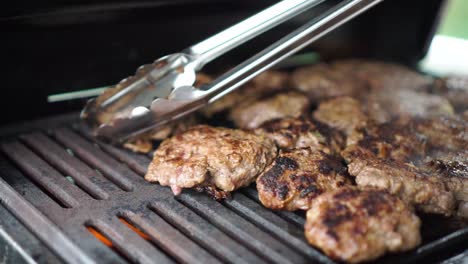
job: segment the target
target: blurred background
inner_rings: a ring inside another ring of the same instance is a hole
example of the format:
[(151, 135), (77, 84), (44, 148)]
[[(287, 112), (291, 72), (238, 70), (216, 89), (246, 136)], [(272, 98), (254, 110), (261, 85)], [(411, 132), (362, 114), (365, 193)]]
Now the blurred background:
[[(134, 73), (137, 67), (167, 54), (179, 51), (253, 14), (277, 1), (269, 0), (136, 0), (132, 1), (126, 0), (16, 0), (0, 9), (0, 28), (2, 32), (0, 55), (2, 59), (2, 89), (4, 101), (0, 106), (0, 125), (73, 111), (79, 111), (87, 99), (100, 93), (107, 87)], [(305, 51), (311, 56), (300, 57), (300, 63), (312, 63), (318, 59), (324, 60), (348, 57), (359, 57), (395, 61), (437, 76), (455, 74), (468, 75), (468, 0), (387, 0), (354, 20), (323, 38)], [(317, 8), (282, 25), (209, 65), (207, 70), (228, 68), (259, 51), (267, 45), (290, 32), (340, 0), (328, 0)]]

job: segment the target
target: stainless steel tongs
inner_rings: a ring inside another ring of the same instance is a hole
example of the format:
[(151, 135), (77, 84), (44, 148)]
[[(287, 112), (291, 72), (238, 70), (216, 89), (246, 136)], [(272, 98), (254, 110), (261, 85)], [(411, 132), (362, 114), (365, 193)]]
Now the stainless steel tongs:
[(163, 57), (150, 64), (141, 66), (134, 75), (123, 80), (114, 87), (107, 90), (97, 98), (90, 100), (83, 110), (81, 116), (91, 127), (95, 135), (116, 142), (122, 142), (147, 132), (154, 130), (172, 120), (179, 118), (200, 108), (218, 99), (311, 43), (322, 36), (383, 0), (346, 0), (333, 7), (319, 17), (312, 20), (239, 65), (222, 75), (211, 83), (198, 88), (193, 87), (196, 79), (196, 73), (206, 64), (223, 54), (279, 24), (319, 4), (325, 0), (284, 0), (229, 28), (211, 37), (180, 52)]

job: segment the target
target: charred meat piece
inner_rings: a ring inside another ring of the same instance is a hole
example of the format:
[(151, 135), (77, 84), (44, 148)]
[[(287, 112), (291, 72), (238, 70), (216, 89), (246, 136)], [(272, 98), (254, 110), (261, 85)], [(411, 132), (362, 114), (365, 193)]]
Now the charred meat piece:
[(363, 135), (360, 130), (369, 122), (366, 114), (362, 108), (362, 104), (354, 98), (345, 96), (327, 100), (320, 103), (317, 110), (313, 111), (313, 118), (343, 133), (346, 137), (346, 145), (350, 145), (355, 144), (358, 140), (362, 139)]
[(315, 102), (322, 100), (340, 96), (351, 96), (356, 95), (366, 89), (366, 84), (354, 75), (333, 67), (326, 64), (319, 64), (308, 67), (299, 68), (293, 73), (291, 79), (292, 85), (294, 88), (307, 94), (310, 99)]
[(468, 149), (464, 150), (466, 151), (455, 154), (442, 154), (439, 152), (439, 157), (433, 158), (428, 157), (422, 167), (427, 172), (434, 175), (438, 175), (445, 184), (447, 189), (452, 192), (457, 203), (457, 215), (468, 220)]
[[(151, 182), (158, 182), (164, 186), (170, 186), (176, 195), (180, 193), (183, 188), (190, 188), (194, 187), (200, 190), (208, 190), (211, 194), (215, 187), (219, 191), (229, 192), (249, 184), (273, 161), (277, 154), (277, 148), (271, 140), (259, 135), (239, 130), (223, 128), (217, 128), (204, 125), (193, 127), (183, 133), (174, 136), (162, 142), (159, 148), (155, 151), (153, 160), (148, 169), (145, 179)], [(218, 198), (223, 195), (217, 194)]]
[(348, 146), (341, 154), (348, 163), (352, 161), (354, 156), (360, 158), (364, 155), (374, 156), (385, 159), (391, 159), (406, 162), (415, 162), (423, 159), (427, 152), (427, 138), (414, 129), (414, 122), (403, 120), (395, 120), (391, 122), (382, 124), (376, 124), (370, 123), (364, 128), (359, 129), (355, 134), (359, 133), (359, 137), (355, 136), (358, 140), (352, 145), (348, 139)]
[(280, 149), (291, 150), (289, 149), (304, 148), (309, 147), (315, 150), (321, 150), (329, 154), (333, 152), (338, 154), (344, 145), (344, 136), (340, 133), (319, 122), (310, 120), (305, 118), (285, 118), (283, 119), (277, 119), (268, 121), (258, 128), (253, 131), (257, 134), (264, 135), (274, 141)]
[(281, 151), (279, 155), (275, 160), (257, 179), (257, 188), (260, 200), (265, 207), (273, 209), (282, 209), (291, 211), (300, 209), (305, 210), (309, 209), (313, 200), (319, 195), (328, 191), (350, 185), (350, 181), (348, 180), (346, 167), (342, 164), (340, 159), (327, 154), (321, 151), (313, 150), (308, 148), (285, 151)]
[(257, 128), (266, 121), (276, 119), (290, 117), (298, 117), (304, 114), (309, 109), (309, 102), (307, 97), (300, 93), (296, 92), (286, 92), (284, 93), (279, 93), (263, 99), (253, 102), (248, 102), (242, 103), (233, 108), (230, 114), (230, 118), (238, 127), (246, 129), (253, 129)]
[(373, 260), (389, 252), (399, 252), (409, 250), (419, 245), (421, 241), (420, 231), (421, 221), (406, 204), (396, 197), (384, 191), (372, 189), (359, 190), (355, 188), (342, 188), (324, 194), (316, 198), (307, 214), (307, 218), (305, 226), (305, 235), (309, 243), (319, 248), (334, 259), (351, 263)]
[(446, 189), (443, 181), (438, 177), (424, 172), (412, 165), (404, 162), (364, 155), (360, 157), (355, 156), (350, 164), (348, 164), (348, 170), (350, 175), (354, 176), (358, 186), (363, 187), (373, 187), (378, 189), (387, 191), (392, 194), (397, 196), (409, 204), (413, 205), (422, 212), (438, 214), (449, 216), (453, 213), (455, 202), (452, 192)]
[(454, 117), (436, 117), (438, 118), (426, 119), (420, 120), (416, 122), (416, 130), (427, 137), (429, 146), (434, 149), (443, 149), (453, 151), (468, 151), (468, 122), (460, 118)]

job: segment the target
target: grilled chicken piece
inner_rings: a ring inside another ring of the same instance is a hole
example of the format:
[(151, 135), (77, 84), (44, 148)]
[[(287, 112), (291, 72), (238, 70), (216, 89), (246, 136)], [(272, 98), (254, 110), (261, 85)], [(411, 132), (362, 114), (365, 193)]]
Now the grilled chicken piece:
[(350, 181), (348, 180), (346, 167), (341, 162), (341, 160), (326, 153), (308, 148), (285, 151), (280, 151), (279, 155), (275, 160), (257, 179), (257, 188), (260, 200), (265, 207), (273, 209), (280, 209), (292, 211), (300, 209), (305, 210), (309, 209), (314, 199), (319, 195), (325, 192), (350, 185)]
[(406, 202), (415, 206), (418, 210), (428, 213), (440, 214), (448, 216), (452, 215), (455, 205), (455, 201), (452, 192), (446, 189), (443, 181), (438, 177), (424, 172), (410, 164), (399, 161), (387, 159), (383, 159), (367, 155), (359, 156), (354, 156), (352, 162), (348, 164), (348, 170), (351, 176), (355, 176), (355, 180), (358, 186), (363, 187), (372, 187), (386, 191), (399, 197)]
[(326, 64), (317, 64), (312, 66), (300, 68), (293, 72), (291, 79), (292, 85), (295, 88), (307, 94), (310, 99), (315, 102), (326, 99), (342, 96), (351, 96), (356, 95), (366, 89), (366, 83), (357, 78), (353, 75), (339, 69), (337, 69)]
[(257, 128), (266, 121), (276, 119), (288, 117), (298, 117), (304, 114), (309, 109), (309, 102), (306, 96), (297, 92), (286, 92), (284, 93), (279, 93), (263, 99), (253, 102), (245, 102), (234, 107), (230, 113), (230, 118), (238, 127), (246, 129), (253, 129)]
[(258, 128), (253, 131), (257, 134), (264, 135), (274, 141), (280, 149), (290, 150), (292, 149), (309, 147), (315, 150), (321, 150), (328, 154), (333, 153), (338, 153), (342, 150), (344, 143), (344, 136), (340, 133), (319, 122), (303, 118), (285, 118), (283, 119), (277, 119), (268, 121)]
[(225, 196), (222, 192), (230, 192), (241, 187), (246, 186), (255, 180), (258, 175), (273, 161), (277, 154), (277, 149), (273, 141), (260, 135), (239, 130), (223, 128), (217, 128), (204, 125), (193, 127), (183, 133), (174, 136), (162, 142), (159, 148), (155, 151), (153, 160), (148, 169), (145, 179), (151, 182), (158, 182), (164, 186), (170, 186), (175, 195), (179, 194), (183, 188), (196, 188), (210, 193), (221, 198)]
[(372, 260), (389, 252), (399, 252), (409, 250), (419, 245), (421, 241), (420, 231), (421, 221), (406, 204), (398, 198), (383, 191), (371, 189), (359, 190), (355, 188), (342, 188), (324, 194), (316, 198), (307, 214), (307, 218), (305, 226), (305, 235), (309, 243), (319, 248), (332, 258), (337, 260), (354, 263)]

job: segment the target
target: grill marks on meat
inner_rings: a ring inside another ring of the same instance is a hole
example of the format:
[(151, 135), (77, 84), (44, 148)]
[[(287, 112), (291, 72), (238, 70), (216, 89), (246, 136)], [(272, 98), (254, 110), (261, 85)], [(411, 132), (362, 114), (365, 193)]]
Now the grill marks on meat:
[(271, 120), (264, 123), (259, 128), (254, 130), (255, 133), (266, 136), (274, 141), (280, 149), (290, 150), (300, 148), (305, 148), (309, 147), (315, 150), (321, 150), (327, 153), (339, 153), (342, 149), (344, 145), (344, 136), (339, 132), (320, 122), (308, 119), (301, 117), (303, 118), (288, 118)]
[(438, 214), (449, 216), (453, 213), (455, 202), (452, 192), (448, 191), (440, 178), (432, 176), (421, 171), (412, 165), (404, 162), (374, 157), (365, 156), (361, 158), (356, 157), (348, 166), (348, 170), (350, 174), (356, 177), (355, 180), (358, 186), (363, 187), (373, 187), (381, 190), (385, 190), (392, 194), (397, 196), (409, 204), (413, 205), (422, 212)]
[(305, 226), (305, 235), (309, 243), (321, 249), (329, 256), (335, 259), (352, 263), (373, 260), (388, 252), (399, 252), (412, 249), (421, 243), (420, 230), (420, 220), (405, 203), (398, 198), (386, 192), (373, 189), (358, 190), (357, 188), (347, 187), (328, 192), (316, 198), (307, 214), (307, 218)]
[(326, 153), (308, 148), (288, 151), (281, 151), (279, 155), (275, 160), (257, 179), (257, 188), (260, 200), (265, 207), (276, 209), (281, 209), (293, 211), (298, 209), (307, 210), (310, 206), (312, 201), (319, 195), (325, 192), (346, 186), (351, 184), (347, 177), (347, 172), (346, 168), (339, 159)]
[(162, 142), (159, 148), (155, 151), (153, 160), (148, 169), (145, 179), (151, 182), (158, 182), (164, 186), (170, 186), (176, 195), (184, 188), (198, 187), (199, 190), (205, 190), (217, 197), (223, 198), (223, 194), (214, 193), (214, 189), (227, 192), (249, 185), (273, 160), (277, 154), (277, 149), (272, 141), (262, 136), (239, 130), (213, 127), (203, 125), (192, 128), (183, 133), (177, 135)]
[(428, 149), (427, 142), (427, 137), (416, 130), (411, 122), (399, 120), (395, 120), (391, 122), (377, 125), (375, 124), (370, 124), (364, 128), (361, 128), (353, 133), (360, 135), (353, 138), (361, 138), (354, 144), (348, 140), (348, 147), (341, 153), (347, 162), (351, 162), (355, 157), (362, 158), (365, 156), (376, 157), (385, 159), (389, 159), (406, 162), (410, 162), (420, 160), (426, 155)]
[(303, 94), (296, 92), (287, 92), (283, 93), (279, 93), (263, 99), (253, 102), (246, 102), (238, 105), (231, 110), (229, 117), (235, 124), (238, 127), (246, 129), (253, 129), (257, 128), (265, 122), (270, 120), (289, 117), (299, 117), (307, 111), (310, 105), (308, 98)]

